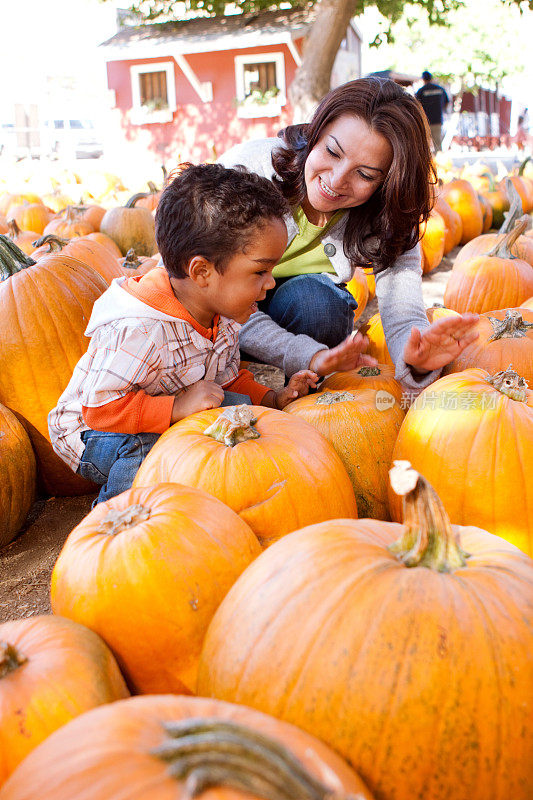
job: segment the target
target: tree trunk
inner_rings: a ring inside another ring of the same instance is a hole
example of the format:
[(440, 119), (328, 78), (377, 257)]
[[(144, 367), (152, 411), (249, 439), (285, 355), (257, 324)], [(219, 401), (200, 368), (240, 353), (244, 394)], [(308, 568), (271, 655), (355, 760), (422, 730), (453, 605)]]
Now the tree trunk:
[(331, 73), (337, 52), (346, 32), (350, 19), (355, 15), (361, 0), (319, 0), (316, 4), (316, 18), (305, 40), (302, 62), (289, 89), (289, 97), (293, 110), (293, 123), (308, 122), (317, 105), (330, 88)]

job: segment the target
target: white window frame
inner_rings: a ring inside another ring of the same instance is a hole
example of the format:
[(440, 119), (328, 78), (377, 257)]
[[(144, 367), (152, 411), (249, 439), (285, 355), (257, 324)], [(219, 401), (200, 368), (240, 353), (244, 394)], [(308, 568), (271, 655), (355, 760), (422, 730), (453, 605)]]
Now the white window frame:
[[(132, 94), (131, 122), (138, 125), (154, 123), (173, 122), (173, 113), (177, 110), (174, 65), (173, 61), (155, 62), (151, 64), (139, 64), (130, 66), (130, 75)], [(141, 105), (140, 86), (140, 75), (155, 72), (166, 72), (166, 80), (168, 109), (150, 111)]]
[[(279, 116), (282, 108), (286, 103), (285, 61), (283, 52), (264, 53), (241, 55), (235, 56), (235, 70), (237, 109), (237, 116), (241, 118), (251, 118)], [(275, 62), (276, 72), (276, 84), (279, 89), (278, 95), (267, 105), (249, 103), (243, 104), (245, 100), (244, 67), (249, 64), (264, 63)]]

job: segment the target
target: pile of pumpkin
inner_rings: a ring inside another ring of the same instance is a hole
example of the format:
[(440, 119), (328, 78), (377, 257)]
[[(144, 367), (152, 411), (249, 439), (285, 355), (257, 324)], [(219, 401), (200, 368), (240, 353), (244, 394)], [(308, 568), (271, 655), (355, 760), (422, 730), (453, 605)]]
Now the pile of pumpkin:
[[(368, 329), (371, 353), (381, 347), (380, 366), (330, 376), (316, 394), (294, 401), (284, 412), (255, 406), (203, 411), (177, 423), (159, 439), (141, 467), (131, 490), (94, 508), (70, 534), (54, 568), (50, 595), (54, 614), (0, 625), (0, 800), (129, 800), (197, 797), (260, 800), (412, 800), (527, 800), (533, 781), (533, 447), (533, 309), (514, 305), (496, 304), (480, 316), (478, 341), (415, 399), (403, 394), (378, 334)], [(33, 499), (36, 457), (41, 489), (54, 495), (91, 491), (56, 458), (47, 439), (46, 419), (88, 343), (83, 334), (94, 302), (112, 278), (131, 268), (107, 257), (108, 250), (89, 233), (68, 239), (66, 244), (47, 240), (48, 254), (28, 257), (7, 236), (0, 236), (0, 400), (1, 538), (10, 541)], [(508, 233), (490, 234), (511, 251), (508, 258), (496, 255), (506, 292), (509, 274), (523, 273), (523, 298), (533, 296), (533, 265), (517, 253), (530, 242), (520, 210)], [(117, 209), (101, 213), (100, 231), (121, 243), (121, 258), (130, 245), (111, 227)], [(87, 210), (77, 208), (60, 217), (57, 224), (79, 222)], [(487, 256), (474, 255), (467, 275), (478, 275)], [(428, 316), (455, 312), (452, 308), (428, 310)], [(496, 301), (496, 287), (479, 293)]]

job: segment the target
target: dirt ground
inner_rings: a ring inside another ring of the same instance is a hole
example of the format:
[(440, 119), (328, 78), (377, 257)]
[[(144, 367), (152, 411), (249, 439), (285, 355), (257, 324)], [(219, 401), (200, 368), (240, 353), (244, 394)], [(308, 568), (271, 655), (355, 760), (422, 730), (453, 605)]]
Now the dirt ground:
[[(63, 544), (70, 532), (89, 511), (94, 495), (73, 498), (50, 498), (37, 500), (32, 508), (23, 528), (15, 540), (0, 551), (0, 623), (8, 620), (50, 612), (49, 593), (50, 575)], [(426, 306), (442, 303), (446, 282), (458, 248), (443, 259), (439, 267), (423, 278), (423, 292)], [(262, 365), (250, 365), (259, 381), (274, 388), (279, 388), (283, 383), (282, 373), (275, 368)], [(378, 310), (375, 298), (367, 307), (359, 322), (364, 322)]]

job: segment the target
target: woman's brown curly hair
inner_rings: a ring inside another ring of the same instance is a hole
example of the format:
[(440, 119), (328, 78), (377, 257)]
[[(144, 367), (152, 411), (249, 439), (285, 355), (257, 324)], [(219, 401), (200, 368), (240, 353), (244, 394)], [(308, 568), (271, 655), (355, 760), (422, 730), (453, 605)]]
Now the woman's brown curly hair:
[(415, 246), (420, 238), (420, 223), (427, 220), (434, 202), (435, 168), (431, 158), (429, 129), (425, 115), (419, 102), (393, 81), (376, 77), (368, 77), (349, 82), (331, 91), (323, 98), (309, 124), (289, 126), (278, 134), (287, 146), (274, 150), (272, 161), (275, 172), (274, 181), (291, 204), (300, 205), (306, 196), (304, 168), (307, 157), (319, 141), (326, 126), (342, 115), (350, 114), (364, 120), (372, 131), (381, 135), (390, 143), (393, 154), (392, 163), (385, 180), (366, 203), (349, 209), (344, 238), (344, 252), (352, 264), (371, 265), (376, 273), (392, 265), (398, 256)]

